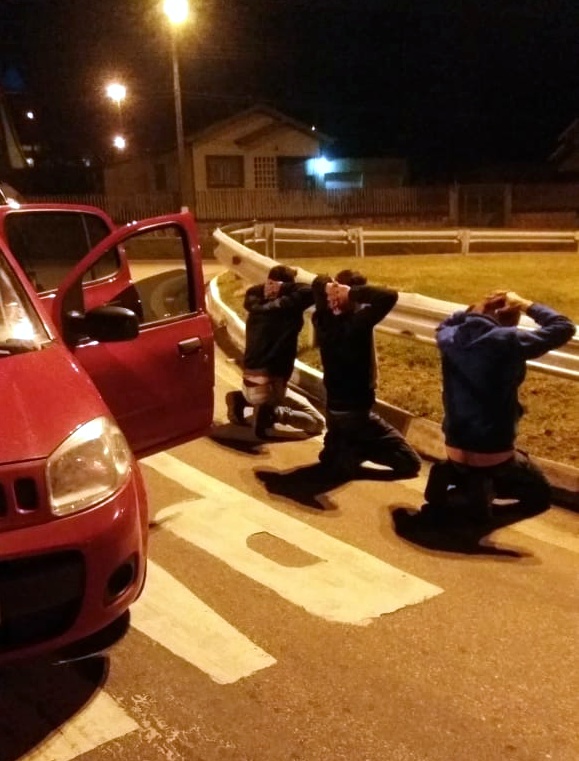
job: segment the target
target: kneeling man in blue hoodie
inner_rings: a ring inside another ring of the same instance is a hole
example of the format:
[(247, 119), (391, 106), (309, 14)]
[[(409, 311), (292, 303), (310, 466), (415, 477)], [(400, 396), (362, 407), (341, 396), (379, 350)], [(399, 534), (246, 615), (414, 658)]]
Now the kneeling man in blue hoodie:
[[(524, 411), (518, 399), (518, 389), (525, 377), (526, 362), (560, 347), (572, 338), (576, 329), (571, 320), (547, 306), (524, 299), (513, 291), (498, 291), (464, 311), (456, 312), (439, 325), (435, 336), (441, 354), (444, 416), (443, 427), (448, 460), (433, 465), (425, 491), (426, 502), (421, 511), (421, 517), (443, 525), (456, 519), (483, 522), (490, 518), (493, 498), (518, 500), (522, 518), (548, 510), (551, 497), (550, 487), (544, 475), (526, 454), (516, 449), (517, 424)], [(536, 329), (521, 329), (518, 325), (523, 312), (537, 323)]]

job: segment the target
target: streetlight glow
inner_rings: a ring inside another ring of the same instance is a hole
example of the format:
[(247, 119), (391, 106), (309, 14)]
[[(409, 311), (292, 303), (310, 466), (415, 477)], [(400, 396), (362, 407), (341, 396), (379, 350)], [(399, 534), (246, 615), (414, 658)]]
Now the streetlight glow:
[(106, 88), (106, 93), (109, 98), (115, 102), (120, 106), (121, 102), (125, 99), (127, 90), (125, 86), (117, 82), (114, 82), (109, 84)]
[(126, 142), (125, 138), (121, 135), (116, 135), (113, 140), (113, 144), (115, 148), (121, 151), (125, 149), (126, 147)]
[(175, 25), (178, 25), (182, 23), (187, 19), (189, 12), (188, 0), (165, 0), (163, 8), (166, 15), (171, 23)]
[[(124, 131), (122, 104), (125, 99), (127, 94), (127, 90), (126, 86), (118, 82), (111, 82), (106, 87), (106, 95), (116, 104), (118, 115), (118, 124), (117, 128), (120, 132)], [(125, 144), (121, 146), (117, 145), (115, 141), (115, 146), (120, 150), (124, 150)]]

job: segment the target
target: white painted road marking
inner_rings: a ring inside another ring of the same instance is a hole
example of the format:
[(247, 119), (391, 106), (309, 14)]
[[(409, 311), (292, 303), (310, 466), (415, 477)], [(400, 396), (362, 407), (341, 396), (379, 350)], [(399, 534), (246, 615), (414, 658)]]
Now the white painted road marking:
[[(165, 508), (155, 516), (167, 530), (218, 557), (233, 568), (276, 592), (285, 599), (326, 620), (366, 626), (373, 619), (406, 606), (422, 602), (441, 593), (442, 589), (385, 563), (381, 560), (278, 511), (165, 453), (160, 453), (141, 460), (146, 465), (203, 497)], [(304, 567), (287, 567), (265, 557), (248, 547), (249, 538), (264, 531), (316, 557), (318, 561)]]
[(537, 516), (507, 527), (496, 532), (496, 535), (500, 536), (502, 531), (506, 532), (511, 530), (546, 543), (575, 553), (579, 553), (579, 537), (575, 534), (570, 534), (568, 530), (560, 529), (555, 526), (549, 524), (546, 516)]
[(197, 597), (186, 587), (149, 559), (146, 585), (142, 596), (131, 608), (131, 625), (151, 638), (173, 653), (205, 672), (217, 683), (228, 685), (276, 663), (275, 659), (252, 642)]
[[(156, 455), (144, 462), (202, 496), (199, 500), (187, 501), (164, 510), (158, 517), (165, 516), (164, 527), (206, 549), (249, 576), (271, 587), (281, 595), (320, 616), (319, 600), (303, 599), (297, 588), (316, 584), (315, 598), (328, 594), (328, 585), (337, 584), (334, 595), (336, 606), (324, 618), (343, 621), (334, 615), (350, 604), (358, 619), (349, 623), (368, 623), (371, 616), (382, 615), (377, 593), (410, 578), (430, 591), (423, 599), (443, 591), (405, 574), (370, 556), (289, 517), (167, 455)], [(132, 625), (173, 653), (204, 671), (217, 683), (230, 683), (275, 663), (275, 659), (250, 641), (155, 563), (149, 561), (148, 579), (143, 598), (132, 607)], [(47, 739), (21, 757), (21, 761), (70, 761), (114, 740), (144, 728), (123, 710), (110, 695), (101, 690), (66, 723), (54, 730), (49, 705), (37, 706), (36, 694), (23, 687), (9, 697), (17, 714), (25, 717), (29, 726), (46, 727)], [(249, 537), (265, 531), (293, 544), (315, 557), (307, 568), (283, 568), (246, 548)], [(579, 538), (539, 517), (500, 530), (515, 531), (573, 552), (579, 551)], [(238, 540), (220, 542), (216, 536), (225, 522), (223, 534), (230, 533)], [(6, 738), (7, 725), (0, 720), (0, 733)], [(260, 578), (262, 574), (272, 575), (273, 585)], [(213, 520), (217, 525), (199, 540)], [(368, 588), (375, 585), (375, 598)], [(288, 579), (279, 570), (289, 572)], [(335, 568), (341, 562), (345, 569)], [(357, 598), (367, 596), (360, 604)], [(413, 602), (404, 601), (399, 607)]]
[[(104, 691), (99, 691), (91, 702), (64, 724), (56, 728), (48, 738), (29, 753), (21, 757), (21, 761), (69, 761), (106, 743), (139, 729), (139, 725)], [(53, 726), (46, 714), (48, 707), (44, 705), (42, 716), (30, 717), (31, 726), (46, 724), (47, 728)], [(23, 713), (30, 713), (30, 706), (35, 705), (36, 697), (31, 695), (22, 709)]]

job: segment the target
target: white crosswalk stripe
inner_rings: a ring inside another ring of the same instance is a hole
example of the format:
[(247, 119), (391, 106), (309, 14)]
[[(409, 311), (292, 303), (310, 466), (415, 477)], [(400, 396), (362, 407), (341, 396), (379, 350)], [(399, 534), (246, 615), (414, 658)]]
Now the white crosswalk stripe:
[[(327, 620), (360, 625), (368, 624), (372, 619), (410, 605), (419, 603), (443, 592), (441, 588), (406, 573), (358, 549), (278, 511), (165, 453), (160, 453), (144, 459), (143, 463), (203, 497), (165, 508), (156, 515), (166, 529), (209, 552), (240, 572), (272, 589), (284, 598)], [(305, 566), (287, 567), (265, 557), (248, 546), (248, 539), (265, 532), (313, 556), (313, 562)]]
[[(52, 732), (45, 741), (36, 746), (31, 752), (21, 757), (20, 761), (71, 761), (79, 756), (138, 729), (139, 725), (104, 691), (99, 691), (90, 702), (71, 719)], [(29, 717), (31, 726), (46, 723), (50, 727), (50, 706), (42, 706), (42, 715)], [(33, 706), (37, 705), (35, 695), (23, 696), (24, 703), (23, 710), (28, 714)]]
[(151, 638), (176, 655), (205, 672), (214, 681), (221, 684), (232, 683), (259, 670), (275, 664), (276, 660), (248, 639), (206, 605), (186, 587), (155, 563), (149, 559), (146, 586), (141, 598), (131, 608), (131, 625)]
[(501, 536), (502, 532), (514, 531), (529, 537), (543, 542), (575, 553), (579, 553), (579, 536), (576, 534), (570, 534), (568, 530), (559, 529), (549, 524), (547, 520), (541, 516), (537, 516), (496, 532), (496, 536)]

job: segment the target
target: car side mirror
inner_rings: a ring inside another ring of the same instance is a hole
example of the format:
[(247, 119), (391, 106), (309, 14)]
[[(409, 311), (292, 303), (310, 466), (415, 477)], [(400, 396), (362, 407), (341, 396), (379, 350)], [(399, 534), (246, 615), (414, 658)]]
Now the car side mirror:
[(139, 334), (139, 320), (134, 312), (124, 307), (109, 305), (95, 308), (83, 314), (77, 311), (71, 311), (66, 314), (63, 327), (66, 342), (70, 344), (78, 343), (83, 337), (101, 342), (116, 342), (136, 339)]

